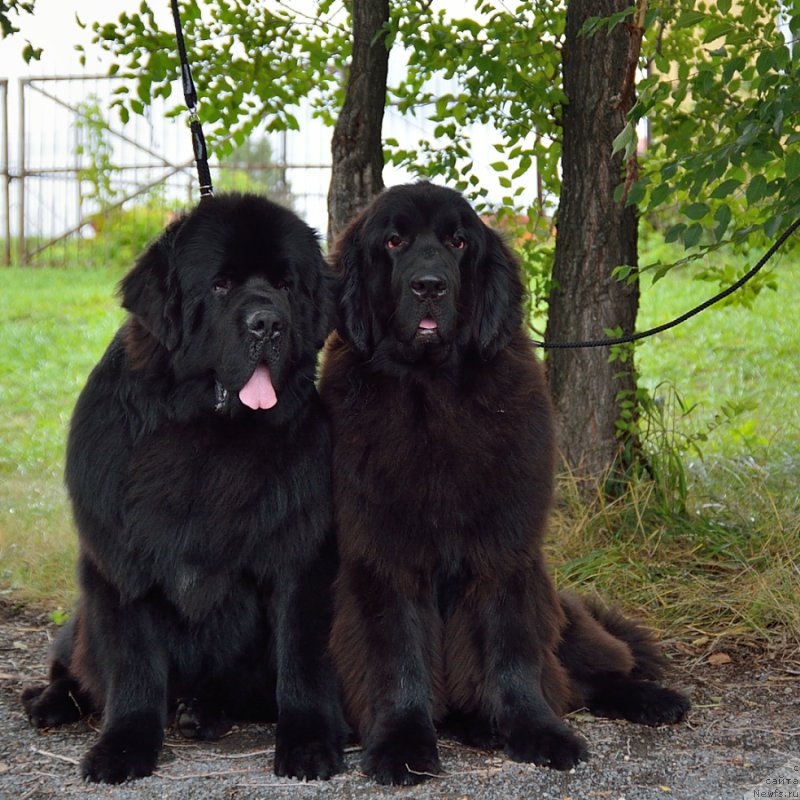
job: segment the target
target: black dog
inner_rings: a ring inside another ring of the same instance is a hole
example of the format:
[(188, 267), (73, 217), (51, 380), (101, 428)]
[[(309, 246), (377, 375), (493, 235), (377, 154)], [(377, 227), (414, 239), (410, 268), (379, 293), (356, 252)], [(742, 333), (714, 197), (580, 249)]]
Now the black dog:
[(56, 643), (48, 687), (26, 689), (22, 698), (32, 722), (40, 728), (74, 720), (94, 710), (104, 714), (100, 738), (82, 760), (84, 778), (113, 783), (150, 774), (155, 768), (170, 710), (178, 703), (177, 727), (187, 735), (212, 739), (228, 729), (227, 717), (278, 720), (275, 771), (280, 775), (325, 779), (341, 768), (344, 730), (336, 684), (326, 651), (330, 620), (330, 588), (336, 569), (330, 490), (330, 431), (314, 386), (317, 353), (327, 333), (331, 309), (331, 286), (314, 232), (289, 211), (257, 196), (230, 195), (203, 201), (193, 212), (170, 225), (121, 283), (122, 305), (131, 313), (89, 378), (73, 414), (67, 450), (66, 479), (80, 539), (80, 598), (76, 614)]
[(672, 723), (684, 717), (689, 705), (683, 696), (654, 682), (661, 674), (661, 657), (646, 632), (618, 615), (556, 593), (541, 550), (553, 491), (554, 435), (548, 389), (523, 328), (523, 291), (515, 258), (458, 193), (428, 183), (395, 187), (381, 195), (342, 235), (333, 258), (342, 279), (341, 327), (326, 351), (320, 389), (334, 424), (334, 492), (341, 565), (336, 586), (332, 649), (344, 691), (346, 708), (364, 743), (363, 769), (381, 783), (412, 784), (439, 770), (435, 725), (442, 722), (472, 744), (500, 741), (510, 758), (568, 769), (587, 756), (586, 744), (560, 720), (561, 713), (578, 707), (647, 724)]

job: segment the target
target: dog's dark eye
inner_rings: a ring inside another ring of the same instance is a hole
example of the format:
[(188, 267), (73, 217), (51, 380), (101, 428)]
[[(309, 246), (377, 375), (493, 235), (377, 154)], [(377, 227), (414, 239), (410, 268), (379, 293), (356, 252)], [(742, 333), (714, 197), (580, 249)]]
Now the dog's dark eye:
[(466, 241), (463, 236), (459, 234), (455, 234), (450, 237), (448, 244), (454, 249), (463, 249), (466, 245)]
[(227, 294), (233, 286), (233, 282), (227, 278), (216, 278), (212, 285), (212, 292), (215, 294)]
[(386, 240), (386, 249), (394, 249), (400, 247), (403, 243), (403, 239), (397, 234), (393, 234)]

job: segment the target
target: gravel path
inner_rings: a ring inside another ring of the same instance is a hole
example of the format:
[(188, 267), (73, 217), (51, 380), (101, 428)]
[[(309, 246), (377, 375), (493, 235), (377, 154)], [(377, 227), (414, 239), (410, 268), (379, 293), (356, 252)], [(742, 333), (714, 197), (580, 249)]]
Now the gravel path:
[(358, 773), (358, 749), (347, 752), (347, 771), (329, 782), (304, 783), (278, 778), (271, 772), (275, 734), (272, 726), (242, 725), (218, 743), (192, 743), (169, 734), (155, 776), (118, 787), (84, 784), (78, 776), (78, 760), (97, 734), (83, 722), (41, 733), (29, 726), (17, 697), (23, 685), (45, 679), (47, 645), (53, 629), (46, 619), (0, 605), (0, 800), (38, 800), (46, 798), (82, 798), (228, 800), (234, 798), (323, 798), (327, 800), (397, 798), (458, 800), (532, 798), (551, 800), (700, 798), (707, 800), (770, 797), (780, 800), (800, 800), (800, 660), (769, 659), (763, 654), (742, 649), (708, 659), (697, 654), (677, 653), (673, 685), (691, 693), (694, 708), (687, 723), (671, 728), (649, 729), (579, 714), (570, 721), (589, 743), (592, 759), (568, 774), (510, 762), (501, 753), (472, 750), (446, 740), (440, 742), (444, 776), (411, 788), (381, 787)]

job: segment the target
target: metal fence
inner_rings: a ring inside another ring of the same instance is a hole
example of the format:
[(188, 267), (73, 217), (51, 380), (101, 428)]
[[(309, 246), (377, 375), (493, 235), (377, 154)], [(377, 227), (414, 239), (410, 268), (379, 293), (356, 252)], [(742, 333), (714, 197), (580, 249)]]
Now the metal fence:
[[(195, 203), (198, 193), (186, 113), (170, 114), (170, 105), (156, 98), (143, 115), (133, 115), (124, 124), (111, 102), (124, 83), (122, 78), (80, 75), (25, 78), (12, 82), (0, 78), (0, 212), (2, 216), (0, 260), (21, 265), (92, 265), (109, 261), (129, 263), (179, 209)], [(330, 130), (311, 114), (311, 101), (294, 112), (300, 130), (278, 133), (258, 130), (224, 162), (211, 161), (215, 188), (261, 191), (288, 205), (324, 236), (327, 228), (327, 189), (330, 178)], [(478, 123), (460, 131), (471, 144), (467, 160), (473, 175), (479, 176), (483, 206), (492, 207), (506, 203), (504, 190), (491, 163), (496, 155), (494, 144), (502, 138), (492, 126)], [(390, 105), (384, 114), (383, 135), (412, 150), (423, 140), (436, 147), (436, 127), (423, 112), (399, 111)], [(534, 172), (515, 191), (514, 203), (523, 208), (535, 202), (540, 192)], [(382, 175), (387, 185), (411, 179), (409, 171), (387, 164)], [(437, 97), (457, 90), (452, 80), (438, 77), (431, 83)]]
[[(155, 101), (144, 116), (133, 115), (124, 124), (110, 104), (121, 80), (102, 75), (26, 77), (15, 86), (0, 78), (0, 207), (3, 262), (24, 265), (50, 265), (95, 264), (134, 257), (146, 241), (153, 237), (179, 208), (192, 204), (197, 198), (191, 142), (185, 116), (170, 116), (163, 102)], [(302, 133), (257, 133), (228, 160), (211, 164), (217, 188), (262, 191), (287, 204), (321, 232), (326, 228), (326, 195), (329, 178), (329, 132), (307, 112), (302, 115)]]

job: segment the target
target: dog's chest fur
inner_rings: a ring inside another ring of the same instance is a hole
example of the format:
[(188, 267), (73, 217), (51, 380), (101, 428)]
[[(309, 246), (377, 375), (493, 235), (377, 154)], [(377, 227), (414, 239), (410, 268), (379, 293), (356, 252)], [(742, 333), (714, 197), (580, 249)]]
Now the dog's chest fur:
[[(386, 549), (385, 558), (430, 565), (467, 560), (476, 562), (490, 558), (496, 543), (488, 540), (498, 528), (486, 521), (513, 508), (515, 516), (535, 518), (548, 511), (552, 482), (550, 411), (540, 371), (534, 362), (502, 353), (491, 366), (472, 365), (472, 371), (463, 370), (456, 381), (446, 375), (426, 374), (425, 380), (398, 380), (355, 367), (348, 383), (322, 382), (322, 393), (333, 414), (335, 450), (334, 486), (346, 518), (340, 519), (340, 533), (346, 549), (350, 537), (359, 538), (372, 528), (376, 535), (372, 549)], [(517, 540), (512, 530), (508, 537), (521, 552), (533, 546), (536, 526), (522, 525)], [(492, 380), (484, 380), (482, 369), (492, 369)], [(513, 489), (519, 486), (529, 487), (523, 495)], [(358, 499), (349, 503), (344, 495)]]

